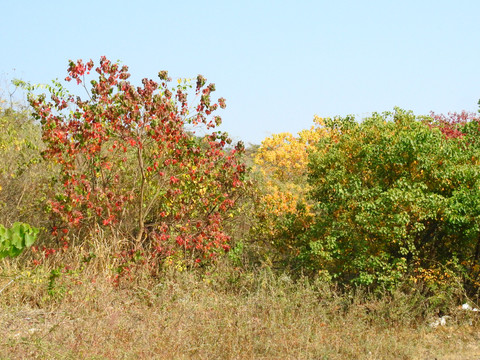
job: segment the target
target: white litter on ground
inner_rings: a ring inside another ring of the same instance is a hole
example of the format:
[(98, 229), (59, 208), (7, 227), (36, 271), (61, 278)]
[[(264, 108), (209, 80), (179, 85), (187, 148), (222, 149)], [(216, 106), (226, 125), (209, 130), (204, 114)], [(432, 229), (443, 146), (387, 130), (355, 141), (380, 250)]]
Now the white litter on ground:
[[(436, 319), (436, 320), (429, 324), (430, 327), (436, 328), (439, 326), (446, 326), (447, 324), (447, 320), (452, 317), (446, 315)], [(480, 312), (480, 309), (476, 308), (473, 308), (470, 304), (466, 303), (458, 307), (460, 310), (476, 312)], [(472, 325), (472, 321), (470, 321), (470, 325)]]
[(478, 308), (473, 308), (467, 303), (466, 303), (461, 306), (461, 307), (463, 310), (467, 310), (476, 312), (480, 311)]
[(451, 317), (446, 315), (439, 318), (433, 322), (429, 324), (429, 326), (435, 328), (439, 326), (446, 326), (447, 322), (447, 318), (448, 319)]

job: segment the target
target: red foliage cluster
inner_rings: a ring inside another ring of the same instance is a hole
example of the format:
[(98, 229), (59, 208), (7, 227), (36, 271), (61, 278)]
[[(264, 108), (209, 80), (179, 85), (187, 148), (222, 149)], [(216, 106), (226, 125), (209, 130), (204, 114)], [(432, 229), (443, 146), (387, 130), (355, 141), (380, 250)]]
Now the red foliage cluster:
[(442, 114), (436, 114), (432, 111), (430, 115), (435, 122), (430, 126), (439, 128), (446, 138), (462, 138), (465, 134), (461, 127), (468, 123), (473, 121), (480, 124), (480, 119), (476, 113), (467, 112), (463, 110), (463, 111), (459, 113), (455, 112), (450, 112), (446, 115)]
[(141, 87), (135, 87), (127, 80), (130, 76), (127, 68), (102, 57), (99, 66), (94, 69), (99, 80), (92, 80), (89, 93), (84, 79), (94, 67), (93, 60), (85, 63), (81, 60), (69, 62), (67, 81), (75, 81), (87, 90), (89, 98), (85, 100), (70, 94), (59, 84), (50, 89), (51, 101), (44, 95), (28, 97), (36, 118), (41, 120), (46, 149), (42, 155), (60, 165), (59, 191), (53, 191), (48, 203), (59, 229), (53, 228), (53, 235), (64, 237), (69, 229), (87, 229), (94, 231), (104, 228), (118, 235), (130, 237), (136, 249), (148, 242), (157, 254), (165, 256), (180, 249), (199, 261), (210, 258), (219, 250), (229, 250), (229, 237), (223, 230), (223, 223), (234, 207), (238, 191), (242, 186), (245, 167), (239, 156), (244, 151), (242, 142), (231, 148), (225, 147), (232, 142), (225, 133), (216, 132), (200, 137), (194, 135), (194, 129), (200, 125), (209, 130), (222, 122), (219, 116), (209, 117), (218, 108), (225, 108), (225, 99), (219, 98), (217, 102), (211, 101), (211, 95), (215, 90), (214, 84), (206, 85), (206, 79), (199, 75), (196, 82), (195, 94), (200, 102), (192, 109), (187, 101), (188, 85), (182, 84), (169, 88), (171, 80), (166, 71), (159, 72), (160, 83), (144, 78)]

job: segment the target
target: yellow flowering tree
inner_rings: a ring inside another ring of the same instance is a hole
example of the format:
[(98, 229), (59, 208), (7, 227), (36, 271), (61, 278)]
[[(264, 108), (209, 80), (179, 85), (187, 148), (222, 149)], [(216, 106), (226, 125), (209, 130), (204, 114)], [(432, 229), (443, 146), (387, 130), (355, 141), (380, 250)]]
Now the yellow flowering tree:
[(254, 230), (256, 235), (266, 239), (278, 249), (288, 252), (297, 248), (292, 242), (295, 241), (297, 231), (308, 226), (312, 217), (311, 206), (306, 198), (309, 188), (307, 180), (308, 153), (313, 150), (320, 139), (326, 135), (322, 117), (314, 116), (314, 124), (310, 129), (302, 130), (295, 136), (290, 133), (283, 133), (275, 134), (264, 139), (254, 157), (254, 171), (259, 181), (259, 191), (256, 201), (256, 212), (259, 222)]

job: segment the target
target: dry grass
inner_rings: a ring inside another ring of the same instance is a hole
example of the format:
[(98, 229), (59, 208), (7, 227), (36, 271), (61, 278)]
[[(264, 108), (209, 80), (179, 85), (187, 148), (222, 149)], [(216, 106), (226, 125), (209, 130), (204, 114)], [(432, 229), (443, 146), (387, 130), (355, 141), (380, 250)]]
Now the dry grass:
[(158, 280), (139, 276), (132, 281), (123, 281), (116, 288), (105, 275), (107, 268), (99, 276), (99, 265), (91, 263), (70, 273), (63, 273), (51, 281), (51, 268), (47, 265), (30, 269), (20, 266), (18, 262), (5, 260), (0, 265), (0, 359), (7, 359), (468, 359), (480, 359), (480, 325), (474, 314), (455, 310), (448, 326), (434, 329), (428, 326), (434, 314), (421, 296), (402, 292), (373, 301), (361, 294), (341, 294), (330, 284), (323, 282), (294, 281), (285, 275), (277, 276), (267, 269), (249, 272), (215, 269), (208, 273), (170, 271)]

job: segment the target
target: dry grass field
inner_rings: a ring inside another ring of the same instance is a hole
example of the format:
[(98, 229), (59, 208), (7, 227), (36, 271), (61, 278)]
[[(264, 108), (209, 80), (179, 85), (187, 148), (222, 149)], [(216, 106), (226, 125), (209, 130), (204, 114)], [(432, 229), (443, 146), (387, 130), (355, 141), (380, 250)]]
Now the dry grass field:
[(477, 313), (453, 307), (446, 325), (434, 328), (428, 325), (437, 318), (435, 310), (428, 305), (428, 300), (414, 289), (375, 298), (359, 291), (341, 292), (328, 282), (302, 279), (295, 281), (286, 275), (276, 275), (267, 268), (248, 271), (233, 270), (229, 267), (194, 272), (171, 270), (156, 279), (138, 274), (131, 280), (122, 280), (117, 286), (109, 279), (106, 264), (92, 263), (79, 265), (68, 271), (52, 271), (51, 264), (27, 269), (15, 260), (2, 260), (0, 270), (0, 359), (425, 359), (458, 359), (469, 360), (480, 359), (480, 320)]

